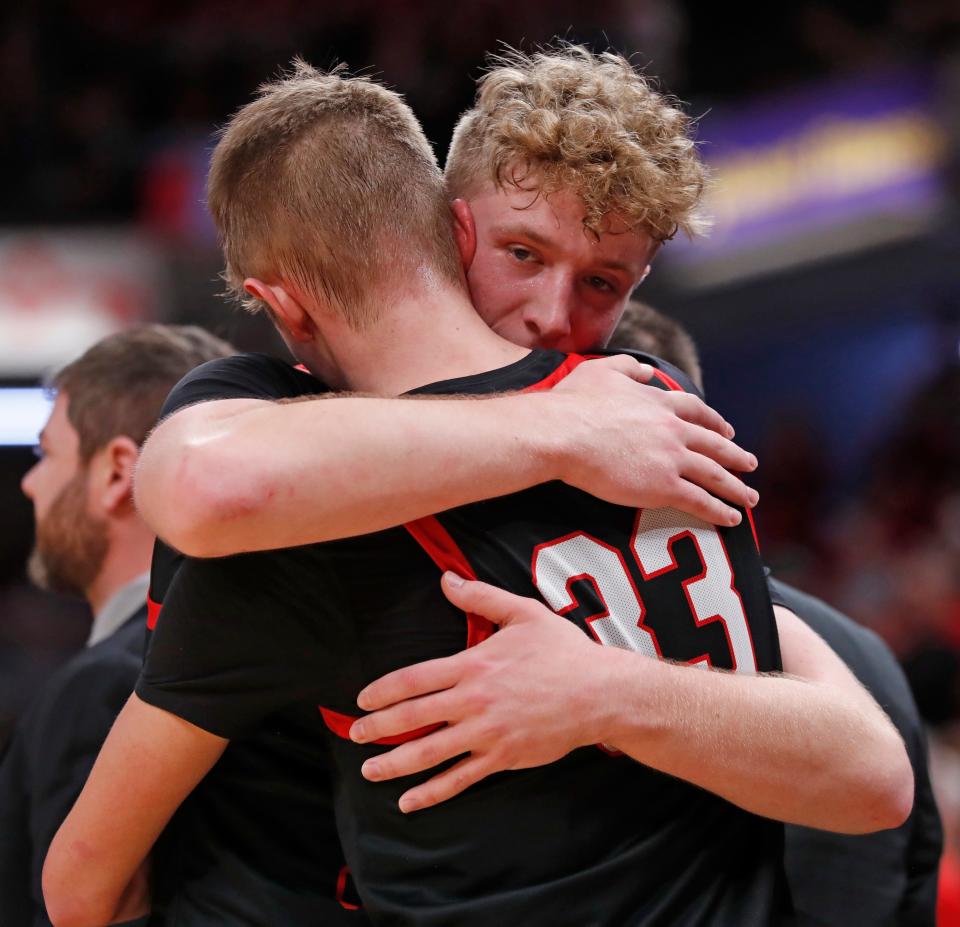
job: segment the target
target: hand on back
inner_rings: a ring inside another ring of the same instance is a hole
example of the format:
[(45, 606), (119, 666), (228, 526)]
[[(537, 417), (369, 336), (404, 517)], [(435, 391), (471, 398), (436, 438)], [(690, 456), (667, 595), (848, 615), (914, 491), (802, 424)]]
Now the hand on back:
[(569, 404), (568, 417), (572, 435), (567, 434), (561, 467), (563, 481), (612, 503), (641, 508), (672, 507), (716, 525), (732, 525), (740, 523), (740, 513), (720, 499), (741, 506), (754, 507), (759, 495), (729, 471), (749, 472), (756, 468), (756, 458), (733, 442), (733, 428), (717, 413), (695, 395), (646, 385), (655, 369), (628, 356), (622, 355), (583, 362), (553, 390), (557, 397)]

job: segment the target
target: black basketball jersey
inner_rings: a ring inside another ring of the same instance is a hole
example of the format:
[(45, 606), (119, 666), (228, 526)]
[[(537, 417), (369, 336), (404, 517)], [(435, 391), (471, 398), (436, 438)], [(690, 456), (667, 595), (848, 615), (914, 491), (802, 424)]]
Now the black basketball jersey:
[[(244, 739), (288, 716), (305, 720), (304, 704), (315, 713), (299, 733), (328, 739), (332, 751), (337, 819), (344, 850), (370, 916), (383, 923), (480, 925), (494, 922), (555, 925), (776, 924), (783, 905), (781, 893), (782, 828), (700, 789), (595, 747), (580, 749), (548, 767), (494, 775), (439, 807), (403, 817), (396, 806), (400, 794), (427, 774), (395, 782), (369, 783), (358, 772), (363, 760), (384, 750), (382, 745), (357, 746), (345, 737), (360, 689), (386, 672), (476, 643), (491, 631), (484, 621), (458, 613), (439, 591), (440, 568), (449, 568), (543, 600), (600, 642), (666, 658), (752, 673), (780, 668), (773, 615), (750, 524), (722, 530), (668, 510), (637, 511), (605, 503), (562, 484), (552, 483), (507, 497), (455, 509), (402, 528), (324, 544), (184, 564), (170, 586), (138, 693), (141, 698), (222, 736)], [(436, 393), (490, 392), (551, 386), (581, 360), (553, 352), (535, 351), (517, 363), (485, 375), (437, 384), (422, 391)], [(661, 373), (658, 384), (674, 389), (673, 379)]]
[[(367, 922), (352, 884), (336, 832), (327, 744), (315, 735), (316, 707), (308, 706), (268, 719), (248, 736), (232, 741), (220, 761), (179, 809), (158, 844), (153, 857), (154, 921), (163, 927), (206, 927), (210, 924), (260, 924), (362, 927)], [(237, 398), (276, 399), (321, 393), (326, 388), (309, 374), (264, 355), (241, 355), (207, 362), (185, 376), (170, 394), (162, 410), (161, 419), (200, 401)], [(185, 557), (158, 540), (153, 553), (148, 604), (148, 630), (156, 627), (170, 585)]]

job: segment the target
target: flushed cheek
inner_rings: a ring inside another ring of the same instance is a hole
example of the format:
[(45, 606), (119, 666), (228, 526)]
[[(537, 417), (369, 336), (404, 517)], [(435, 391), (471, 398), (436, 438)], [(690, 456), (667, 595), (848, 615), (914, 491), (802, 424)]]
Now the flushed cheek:
[(606, 347), (610, 341), (623, 314), (626, 305), (615, 307), (606, 312), (600, 313), (591, 313), (581, 317), (576, 320), (572, 334), (576, 338), (578, 346), (575, 350), (580, 352), (595, 348)]

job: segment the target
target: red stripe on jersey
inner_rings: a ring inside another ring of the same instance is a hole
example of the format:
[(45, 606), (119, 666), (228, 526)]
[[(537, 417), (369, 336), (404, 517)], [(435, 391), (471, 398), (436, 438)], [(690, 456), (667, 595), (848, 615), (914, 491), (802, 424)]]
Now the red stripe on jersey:
[(662, 370), (655, 367), (652, 379), (658, 379), (668, 386), (669, 389), (673, 391), (685, 391), (681, 385)]
[[(477, 576), (464, 554), (450, 535), (434, 516), (427, 516), (404, 525), (417, 542), (424, 549), (441, 571), (452, 571), (466, 579), (476, 580)], [(485, 618), (467, 613), (467, 647), (474, 646), (492, 635), (495, 626)]]
[(344, 865), (340, 870), (337, 880), (335, 896), (340, 905), (347, 910), (359, 910), (361, 906), (345, 901), (344, 897), (347, 880), (351, 874), (348, 866)]
[(152, 631), (155, 627), (161, 611), (161, 604), (154, 601), (148, 595), (147, 600), (147, 629)]
[(540, 381), (529, 385), (519, 391), (523, 393), (550, 389), (570, 374), (573, 370), (588, 358), (577, 354), (569, 354), (563, 362), (552, 372), (546, 377)]
[(760, 552), (760, 547), (756, 528), (753, 515), (752, 509), (746, 507), (745, 511), (752, 531), (754, 541), (758, 552)]
[[(350, 740), (349, 732), (352, 725), (360, 717), (347, 715), (319, 706), (318, 707), (324, 722), (330, 731), (344, 739)], [(381, 745), (396, 745), (417, 739), (438, 729), (444, 725), (443, 723), (431, 724), (418, 729), (379, 739), (372, 742)]]
[(308, 374), (312, 375), (310, 370), (302, 363), (294, 365), (294, 369), (301, 371)]

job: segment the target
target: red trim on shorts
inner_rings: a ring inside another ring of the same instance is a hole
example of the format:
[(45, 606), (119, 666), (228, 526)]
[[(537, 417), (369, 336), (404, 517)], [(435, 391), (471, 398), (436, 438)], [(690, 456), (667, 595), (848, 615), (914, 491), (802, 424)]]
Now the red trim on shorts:
[(340, 870), (338, 875), (335, 894), (335, 898), (342, 907), (348, 910), (359, 910), (361, 906), (345, 901), (344, 898), (347, 880), (350, 875), (349, 867), (345, 864)]
[(294, 369), (301, 371), (308, 374), (312, 375), (311, 372), (303, 363), (294, 365)]
[(162, 605), (151, 599), (148, 594), (147, 601), (147, 629), (152, 631), (155, 627), (161, 611)]
[[(343, 739), (350, 740), (349, 730), (355, 721), (359, 720), (359, 716), (350, 716), (319, 706), (318, 707), (324, 722), (330, 731)], [(395, 745), (417, 739), (444, 726), (442, 722), (376, 740), (371, 742), (380, 745)]]

